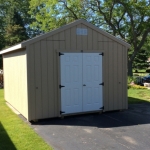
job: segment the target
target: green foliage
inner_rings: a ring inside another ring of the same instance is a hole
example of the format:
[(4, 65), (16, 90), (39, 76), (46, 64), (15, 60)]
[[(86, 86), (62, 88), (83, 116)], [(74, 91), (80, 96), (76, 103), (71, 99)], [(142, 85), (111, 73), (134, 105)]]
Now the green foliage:
[(16, 45), (15, 44), (27, 39), (27, 36), (23, 28), (24, 27), (22, 27), (19, 25), (8, 25), (6, 29), (6, 33), (4, 37), (5, 39), (5, 44), (8, 46)]
[[(0, 31), (0, 48), (3, 47), (14, 44), (40, 33), (46, 32), (78, 19), (82, 18), (94, 24), (98, 27), (100, 27), (117, 37), (121, 38), (131, 44), (131, 49), (127, 52), (129, 52), (128, 59), (128, 72), (132, 77), (132, 72), (133, 62), (135, 62), (138, 67), (144, 66), (144, 62), (140, 63), (136, 63), (139, 61), (144, 60), (143, 56), (136, 56), (142, 49), (147, 50), (150, 48), (148, 40), (150, 29), (150, 2), (147, 0), (106, 0), (108, 1), (100, 0), (45, 0), (22, 0), (20, 4), (20, 0), (0, 0), (0, 10), (2, 10), (0, 13), (0, 20), (1, 24)], [(135, 60), (136, 57), (139, 60)]]
[(5, 36), (6, 45), (9, 46), (13, 45), (17, 43), (27, 39), (28, 38), (25, 27), (24, 26), (21, 16), (16, 12), (14, 12), (14, 15), (12, 19), (13, 20), (12, 24), (8, 24), (6, 28), (5, 29), (6, 34), (5, 34), (4, 38)]
[(41, 28), (39, 29), (45, 32), (49, 31), (55, 28), (57, 28), (65, 24), (69, 23), (73, 21), (81, 18), (85, 18), (85, 20), (88, 16), (88, 15), (85, 10), (85, 1), (83, 0), (73, 0), (59, 1), (55, 0), (51, 1), (49, 0), (47, 1), (43, 0), (39, 1), (35, 0), (31, 0), (30, 3), (30, 9), (29, 13), (30, 13), (32, 18), (35, 19), (31, 26), (36, 29)]
[[(16, 11), (19, 9), (15, 6), (13, 4), (11, 7), (10, 5), (10, 9), (7, 12), (8, 14), (6, 18), (7, 24), (8, 25), (4, 28), (5, 30), (4, 39), (5, 37), (5, 47), (7, 46), (11, 46), (24, 40), (28, 39), (28, 37), (26, 31), (25, 25), (23, 21), (23, 18), (21, 17), (21, 13)], [(12, 3), (17, 5), (19, 4), (14, 1), (14, 3)]]
[(5, 19), (5, 12), (6, 8), (4, 4), (4, 0), (0, 0), (0, 50), (5, 46), (5, 42), (4, 35), (5, 31), (4, 33)]
[(150, 73), (150, 69), (146, 69), (146, 72), (149, 73)]
[(128, 61), (128, 72), (132, 77), (132, 68), (133, 62), (136, 56), (141, 49), (142, 49), (150, 31), (150, 5), (149, 1), (145, 0), (136, 0), (138, 1), (132, 0), (106, 0), (108, 1), (99, 0), (93, 1), (94, 2), (90, 4), (90, 7), (97, 12), (98, 16), (98, 18), (102, 18), (103, 22), (103, 28), (104, 28), (114, 35), (120, 37), (126, 41), (131, 44), (131, 49), (129, 50)]
[(137, 70), (139, 70), (148, 68), (149, 64), (147, 61), (149, 57), (149, 55), (147, 51), (143, 49), (142, 48), (136, 56), (133, 63), (133, 68)]
[(99, 27), (101, 27), (110, 33), (119, 38), (121, 38), (131, 44), (131, 49), (129, 50), (128, 65), (128, 72), (132, 77), (132, 68), (133, 62), (136, 56), (142, 48), (147, 38), (150, 31), (150, 2), (147, 0), (106, 0), (108, 1), (100, 0), (59, 0), (61, 1), (53, 0), (54, 1), (46, 0), (39, 0), (41, 1), (34, 0), (30, 0), (30, 11), (31, 17), (36, 20), (32, 23), (32, 27), (36, 29), (40, 29), (42, 31), (46, 32), (55, 28), (59, 27), (72, 21), (78, 19), (83, 18)]
[(132, 76), (128, 76), (127, 84), (128, 83), (129, 84), (133, 81), (133, 77)]
[(0, 150), (35, 150), (52, 150), (52, 149), (49, 145), (44, 142), (42, 138), (37, 135), (29, 126), (26, 122), (23, 121), (6, 106), (6, 104), (3, 98), (3, 90), (0, 90), (0, 142)]
[(0, 55), (0, 69), (3, 69), (3, 64), (2, 55)]
[[(27, 12), (29, 11), (29, 1), (27, 0), (22, 0), (20, 3), (20, 0), (10, 0), (4, 1), (6, 0), (0, 0), (0, 50), (1, 50), (5, 48), (16, 44), (20, 42), (29, 38), (33, 32), (30, 33), (29, 23), (30, 24), (32, 20), (31, 18), (30, 20), (30, 16)], [(2, 56), (0, 56), (0, 68), (2, 68)], [(28, 33), (29, 31), (29, 35)]]
[(134, 84), (136, 85), (132, 85), (128, 84), (128, 89), (132, 88), (133, 89), (148, 89), (146, 87), (138, 85)]
[(1, 24), (0, 29), (0, 50), (4, 48), (18, 43), (29, 38), (29, 37), (33, 37), (32, 35), (38, 34), (38, 29), (34, 34), (34, 30), (30, 28), (30, 24), (33, 20), (28, 13), (29, 9), (29, 0), (22, 0), (20, 3), (20, 0), (10, 0), (4, 1), (6, 0), (0, 0), (0, 20)]
[(132, 81), (135, 82), (136, 81), (136, 77), (134, 76), (128, 76), (127, 84), (128, 83), (129, 85)]

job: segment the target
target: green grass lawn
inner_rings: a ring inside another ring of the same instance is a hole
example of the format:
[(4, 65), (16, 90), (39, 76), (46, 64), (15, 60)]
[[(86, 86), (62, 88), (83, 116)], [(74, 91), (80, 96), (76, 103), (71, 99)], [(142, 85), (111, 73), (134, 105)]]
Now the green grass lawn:
[(30, 126), (19, 118), (18, 116), (11, 111), (9, 107), (6, 106), (3, 96), (3, 91), (4, 90), (0, 89), (0, 150), (52, 150), (52, 149), (48, 144), (44, 142), (42, 138), (38, 136)]
[(138, 73), (135, 72), (135, 70), (133, 70), (133, 75), (134, 75), (137, 76), (135, 75), (141, 76), (145, 76), (149, 74), (150, 73), (145, 72), (147, 71), (143, 69), (144, 70), (138, 70)]
[(130, 88), (128, 91), (128, 100), (129, 104), (137, 103), (150, 102), (150, 90), (146, 89), (134, 89)]
[(145, 76), (149, 75), (149, 73), (133, 73), (134, 76)]
[[(137, 70), (139, 74), (140, 73), (146, 73), (146, 70), (144, 69), (140, 69), (142, 70)], [(133, 73), (135, 73), (135, 69), (133, 69)]]
[[(4, 90), (0, 89), (0, 150), (52, 150), (52, 149), (49, 145), (44, 142), (42, 138), (38, 136), (30, 126), (22, 120), (15, 114), (11, 111), (9, 107), (6, 106), (5, 101), (3, 97), (3, 91)], [(128, 100), (129, 104), (135, 103), (150, 102), (150, 90), (144, 89), (132, 89), (132, 88), (128, 90)]]

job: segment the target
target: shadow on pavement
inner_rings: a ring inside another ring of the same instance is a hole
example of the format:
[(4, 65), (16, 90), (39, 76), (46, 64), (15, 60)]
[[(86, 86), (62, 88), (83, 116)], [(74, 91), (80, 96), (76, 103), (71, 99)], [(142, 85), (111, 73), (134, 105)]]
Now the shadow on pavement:
[(34, 125), (52, 125), (77, 126), (91, 126), (101, 128), (108, 128), (126, 126), (131, 126), (143, 124), (149, 124), (150, 122), (150, 103), (145, 103), (141, 104), (131, 104), (129, 105), (129, 109), (121, 112), (119, 111), (107, 112), (100, 114), (96, 113), (94, 114), (78, 115), (72, 116), (68, 116), (64, 117), (64, 119), (59, 118), (47, 119), (43, 119), (38, 121), (37, 123), (31, 122), (33, 126)]

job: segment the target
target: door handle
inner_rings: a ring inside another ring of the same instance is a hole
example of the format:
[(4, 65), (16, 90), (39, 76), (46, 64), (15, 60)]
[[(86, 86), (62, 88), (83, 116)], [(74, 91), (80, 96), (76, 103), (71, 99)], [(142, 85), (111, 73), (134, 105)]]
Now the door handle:
[(86, 86), (84, 83), (83, 86)]

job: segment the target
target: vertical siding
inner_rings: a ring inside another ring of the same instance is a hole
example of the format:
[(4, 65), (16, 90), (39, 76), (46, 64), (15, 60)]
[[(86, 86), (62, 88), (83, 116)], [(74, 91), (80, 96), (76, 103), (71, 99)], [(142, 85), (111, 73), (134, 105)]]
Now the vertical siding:
[[(76, 42), (77, 44), (76, 35), (76, 26), (75, 26), (71, 28), (71, 43), (70, 43), (71, 47), (74, 47), (72, 48), (77, 49), (77, 45)], [(68, 40), (68, 37), (65, 37), (65, 38), (66, 43), (70, 42)], [(69, 38), (70, 38), (70, 37), (69, 36)], [(67, 48), (67, 47), (66, 46), (66, 48)]]
[(109, 94), (109, 98), (108, 107), (110, 110), (113, 109), (114, 105), (114, 90), (113, 92), (114, 84), (114, 77), (115, 79), (114, 74), (114, 51), (113, 42), (109, 41), (111, 42), (107, 42), (110, 44), (108, 44), (109, 56), (108, 55), (109, 62), (107, 62), (109, 66), (109, 75), (108, 82), (109, 80), (108, 86)]
[(125, 85), (124, 83), (125, 89), (125, 102), (126, 106), (125, 104), (125, 109), (128, 109), (128, 96), (127, 83), (127, 79), (128, 75), (127, 68), (129, 66), (127, 66), (128, 52), (128, 48), (125, 48), (126, 52), (125, 50), (125, 56), (124, 54), (125, 60), (125, 65), (124, 63), (125, 73)]
[(125, 74), (126, 76), (125, 72), (126, 68), (125, 70), (125, 64), (124, 66), (125, 62), (125, 54), (124, 56), (125, 52), (125, 49), (123, 45), (122, 48), (122, 69), (123, 67), (122, 72), (122, 107), (125, 107), (126, 105), (125, 98), (126, 100), (125, 95), (126, 91), (125, 86)]
[(103, 41), (104, 36), (102, 34), (98, 34), (98, 50), (104, 50), (104, 41), (103, 43), (104, 39)]
[(36, 116), (36, 92), (35, 77), (35, 53), (34, 44), (30, 45), (27, 48), (27, 64), (28, 72), (27, 70), (28, 80), (28, 99), (29, 115), (29, 120), (36, 119), (37, 119)]
[[(40, 41), (31, 45), (30, 46), (28, 54), (29, 54), (29, 58), (28, 62), (29, 70), (28, 68), (29, 74), (28, 73), (29, 81), (29, 93), (30, 103), (29, 107), (30, 111), (30, 118), (33, 119), (47, 118), (51, 117), (55, 117), (59, 116), (60, 106), (60, 91), (59, 87), (60, 81), (60, 74), (59, 70), (60, 65), (58, 53), (59, 51), (64, 52), (81, 52), (82, 49), (85, 52), (104, 52), (103, 61), (103, 78), (104, 82), (103, 93), (103, 99), (105, 111), (121, 109), (127, 108), (126, 90), (126, 74), (125, 76), (126, 69), (123, 68), (126, 66), (126, 59), (124, 55), (126, 56), (126, 50), (123, 46), (118, 43), (111, 40), (107, 37), (97, 32), (91, 28), (83, 24), (79, 24), (61, 32)], [(76, 35), (76, 28), (86, 28), (88, 31), (88, 35)]]
[(26, 51), (24, 50), (20, 51), (19, 51), (12, 53), (5, 54), (3, 57), (4, 67), (4, 79), (5, 89), (4, 87), (5, 93), (5, 100), (11, 104), (11, 105), (28, 119), (28, 102), (27, 93), (27, 73), (26, 56)]
[(42, 118), (43, 115), (42, 112), (43, 105), (42, 100), (42, 89), (41, 74), (41, 70), (42, 72), (41, 67), (41, 44), (42, 43), (38, 42), (34, 44), (34, 48), (35, 52), (34, 50), (35, 54), (34, 52), (35, 58), (35, 69), (34, 67), (35, 71), (35, 88), (36, 88), (35, 92), (36, 98), (35, 96), (36, 100), (36, 118)]
[[(66, 47), (64, 48), (69, 49), (71, 48), (71, 44), (73, 41), (71, 43), (71, 36), (70, 29), (66, 30), (65, 31), (65, 43)], [(66, 39), (67, 39), (67, 40), (66, 41)]]
[(123, 70), (123, 108), (126, 109), (128, 108), (128, 101), (127, 97), (128, 99), (127, 92), (127, 52), (126, 47), (123, 46), (123, 51), (122, 56), (123, 54), (122, 58), (123, 56), (123, 66), (122, 64)]
[(103, 42), (105, 41), (108, 41), (108, 38), (104, 36), (103, 37), (103, 41), (102, 40), (103, 44), (102, 42), (103, 45), (104, 57), (105, 60), (103, 65), (104, 69), (104, 74), (103, 72), (104, 80), (104, 96), (105, 94), (104, 98), (106, 98), (102, 101), (104, 101), (104, 107), (105, 111), (108, 110), (109, 110), (109, 68), (110, 70), (109, 63), (110, 60), (109, 59), (110, 52), (109, 54), (108, 44), (105, 43), (107, 42)]
[(117, 51), (118, 57), (118, 105), (119, 105), (118, 109), (122, 109), (123, 97), (123, 68), (122, 67), (123, 61), (122, 52), (123, 54), (122, 45), (118, 44), (118, 53)]
[[(99, 49), (99, 37), (100, 35), (102, 39), (103, 37), (103, 35), (98, 34), (96, 31), (90, 28), (83, 24), (80, 24), (64, 31), (65, 33), (65, 46), (64, 51), (71, 51), (69, 52), (74, 51), (81, 52), (81, 50), (86, 51), (84, 52), (88, 51), (90, 52), (94, 50), (94, 51), (98, 51)], [(76, 29), (78, 28), (83, 28), (88, 30), (88, 34), (86, 35), (77, 35), (76, 33)], [(60, 40), (59, 42), (59, 37), (57, 43), (59, 43), (62, 41)], [(57, 46), (59, 47), (57, 48), (61, 50), (61, 46)], [(57, 35), (59, 36), (60, 33)]]
[(60, 33), (59, 32), (59, 37), (60, 41), (59, 39), (59, 45), (60, 49), (64, 50), (65, 48), (65, 32), (64, 31)]
[(49, 106), (49, 112), (48, 110), (49, 114), (49, 117), (54, 117), (55, 115), (55, 106), (54, 99), (55, 101), (54, 95), (55, 97), (54, 90), (55, 92), (54, 86), (55, 82), (54, 81), (54, 68), (55, 70), (54, 65), (54, 55), (53, 44), (54, 44), (52, 40), (52, 36), (49, 40), (48, 42), (47, 40), (47, 47), (48, 51), (46, 52), (48, 52), (47, 57), (48, 55), (48, 63), (47, 61), (48, 65), (48, 82), (47, 80), (48, 84), (48, 98), (49, 104), (48, 102)]
[[(41, 98), (42, 102), (41, 102), (43, 107), (42, 110), (43, 111), (42, 114), (43, 114), (42, 117), (44, 118), (48, 118), (49, 116), (49, 106), (48, 91), (48, 81), (47, 83), (48, 79), (48, 57), (47, 52), (48, 54), (47, 50), (48, 52), (47, 46), (47, 42), (45, 41), (41, 41), (41, 86), (42, 84), (41, 95), (42, 93)], [(43, 102), (44, 100), (44, 104)]]
[(94, 31), (92, 29), (88, 27), (87, 30), (88, 28), (88, 44), (87, 42), (88, 49), (90, 52), (93, 48), (93, 42), (92, 44), (93, 39), (92, 35), (93, 35), (92, 31)]
[[(108, 80), (109, 84), (105, 87), (105, 91), (108, 91), (109, 98), (105, 101), (107, 101), (106, 104), (107, 106), (107, 102), (109, 103), (109, 107), (105, 107), (106, 109), (104, 110), (108, 111), (111, 110), (115, 110), (126, 109), (127, 107), (127, 81), (127, 52), (124, 46), (123, 46), (116, 42), (114, 42), (111, 45), (112, 41), (110, 44), (109, 42), (109, 54), (107, 55), (107, 59), (109, 55), (109, 63), (107, 62), (109, 64), (109, 68), (106, 67), (108, 65), (104, 66), (107, 68)], [(112, 52), (110, 48), (114, 49), (113, 50)]]
[(55, 63), (56, 64), (54, 56), (53, 47), (55, 39), (55, 36), (53, 39), (49, 38), (46, 40), (35, 43), (31, 45), (30, 46), (28, 52), (28, 78), (29, 98), (29, 116), (30, 120), (45, 118), (54, 117), (58, 115), (57, 112), (58, 112), (56, 103), (58, 103), (57, 100), (57, 92), (55, 82), (57, 77), (55, 77), (56, 75), (54, 67), (56, 68), (54, 64)]
[(98, 33), (97, 32), (93, 30), (92, 37), (92, 41), (93, 45), (92, 43), (93, 47), (93, 50), (98, 50)]
[(119, 104), (118, 99), (118, 63), (119, 65), (118, 58), (118, 45), (115, 41), (114, 43), (113, 51), (114, 55), (114, 61), (113, 59), (114, 63), (113, 71), (114, 79), (113, 77), (114, 82), (113, 86), (114, 86), (113, 90), (114, 96), (114, 104), (113, 107), (114, 105), (113, 109), (116, 110), (119, 108), (118, 105)]
[[(82, 36), (82, 50), (85, 49), (83, 50), (88, 50), (88, 44), (87, 46), (88, 36)], [(86, 28), (87, 30), (87, 27), (86, 26), (82, 24), (82, 27), (80, 28)]]
[[(59, 49), (60, 48), (59, 45), (58, 39), (60, 42), (59, 37), (58, 35), (54, 35), (53, 38), (54, 39), (58, 40), (56, 41), (54, 41), (53, 46), (54, 53), (53, 58), (53, 65), (54, 71), (53, 69), (54, 77), (54, 94), (55, 94), (54, 98), (54, 102), (55, 116), (58, 116), (59, 114), (59, 110), (58, 112), (59, 108), (57, 107), (59, 107), (58, 102), (59, 101), (58, 98), (58, 89), (59, 91), (58, 86), (58, 68), (57, 70), (58, 66), (58, 56), (56, 52), (58, 48)], [(69, 33), (70, 35), (70, 31), (69, 29)]]
[[(82, 41), (82, 37), (84, 36), (80, 35), (77, 35), (77, 39), (76, 37), (77, 43), (77, 50), (81, 51), (82, 49), (83, 51)], [(82, 28), (82, 25), (80, 24), (75, 27), (77, 28)]]

